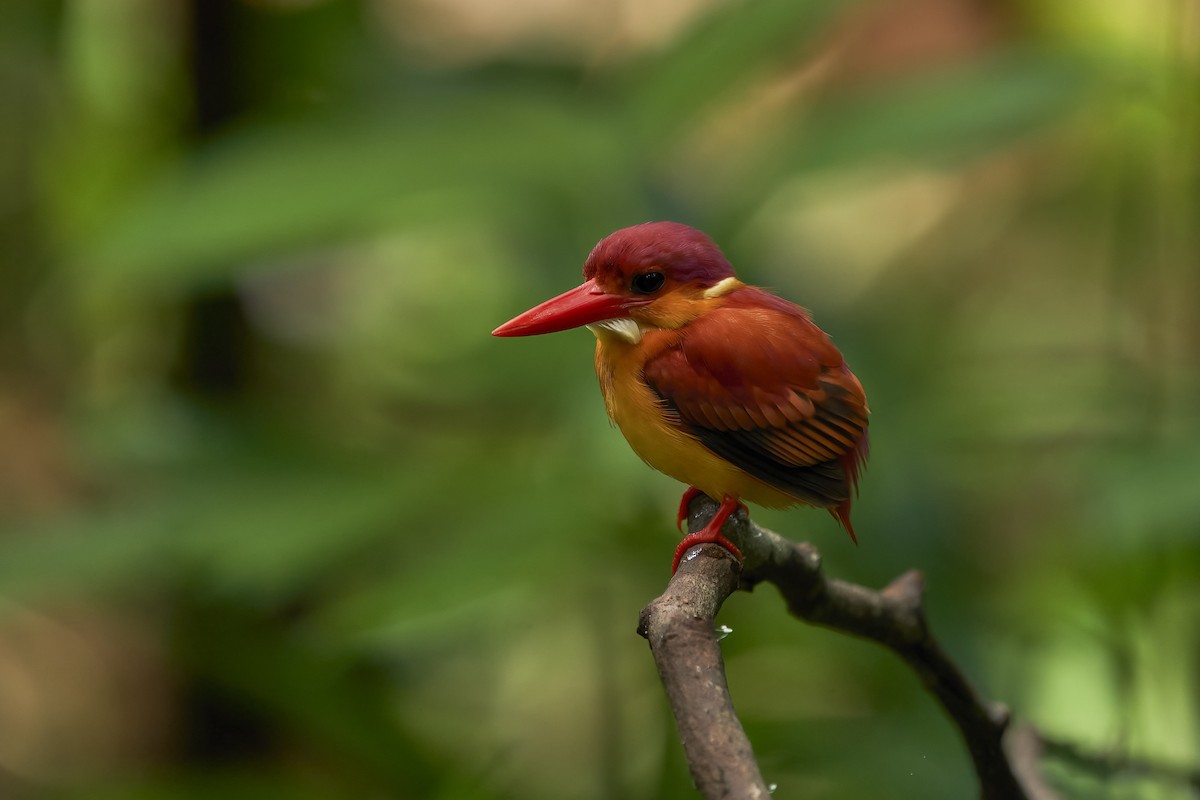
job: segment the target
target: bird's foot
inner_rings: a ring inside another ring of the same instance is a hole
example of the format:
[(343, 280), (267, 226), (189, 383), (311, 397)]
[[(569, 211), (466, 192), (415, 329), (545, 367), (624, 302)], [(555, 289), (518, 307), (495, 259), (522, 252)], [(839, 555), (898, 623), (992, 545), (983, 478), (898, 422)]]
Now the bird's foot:
[(693, 486), (689, 486), (687, 490), (683, 493), (677, 513), (677, 530), (684, 531), (684, 523), (688, 516), (690, 504), (693, 499), (704, 494), (702, 491)]
[[(746, 507), (734, 497), (725, 495), (717, 512), (709, 523), (702, 530), (686, 535), (676, 549), (672, 566), (672, 575), (676, 572), (684, 554), (693, 546), (704, 543), (715, 543), (723, 547), (740, 561), (742, 557), (740, 550), (727, 538), (720, 533), (721, 529), (730, 515), (740, 508)], [(681, 505), (681, 511), (686, 512), (687, 505), (700, 491), (690, 487), (684, 496), (684, 501)]]

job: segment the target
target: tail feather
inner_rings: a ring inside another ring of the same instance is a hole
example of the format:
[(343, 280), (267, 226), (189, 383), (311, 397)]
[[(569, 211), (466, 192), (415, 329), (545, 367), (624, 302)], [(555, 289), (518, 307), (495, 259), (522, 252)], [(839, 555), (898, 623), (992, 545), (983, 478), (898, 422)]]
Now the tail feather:
[(848, 533), (854, 543), (857, 544), (857, 538), (852, 525), (850, 515), (852, 498), (857, 496), (859, 477), (864, 468), (869, 452), (868, 436), (865, 430), (855, 446), (845, 453), (839, 459), (851, 491), (849, 497), (839, 504), (829, 508), (830, 512)]
[(854, 543), (857, 545), (858, 541), (850, 519), (850, 511), (851, 501), (848, 499), (837, 506), (831, 507), (828, 509), (831, 514), (847, 532)]

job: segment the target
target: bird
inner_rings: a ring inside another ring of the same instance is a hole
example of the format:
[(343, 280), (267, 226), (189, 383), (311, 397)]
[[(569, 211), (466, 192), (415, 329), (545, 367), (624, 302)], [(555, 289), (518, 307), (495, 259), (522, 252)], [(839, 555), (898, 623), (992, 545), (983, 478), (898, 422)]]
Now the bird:
[(863, 387), (827, 334), (814, 323), (806, 310), (773, 293), (740, 281), (720, 248), (705, 233), (681, 223), (657, 220), (623, 228), (600, 240), (583, 263), (583, 283), (524, 312), (492, 331), (496, 337), (530, 336), (586, 326), (596, 337), (595, 368), (608, 415), (636, 454), (651, 467), (687, 485), (676, 516), (677, 527), (686, 519), (690, 501), (703, 492), (720, 506), (707, 526), (684, 537), (674, 553), (672, 575), (688, 548), (713, 541), (741, 559), (741, 551), (720, 532), (725, 520), (748, 501), (770, 509), (804, 505), (827, 509), (857, 544), (849, 512), (868, 456), (868, 405)]

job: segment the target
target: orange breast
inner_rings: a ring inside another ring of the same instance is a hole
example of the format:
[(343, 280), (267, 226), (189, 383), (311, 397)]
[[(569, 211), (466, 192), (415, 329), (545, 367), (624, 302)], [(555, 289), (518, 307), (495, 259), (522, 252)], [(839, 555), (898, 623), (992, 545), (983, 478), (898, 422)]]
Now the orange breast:
[(646, 360), (674, 344), (678, 332), (666, 330), (647, 331), (641, 342), (635, 344), (605, 331), (597, 331), (596, 369), (609, 416), (617, 425), (636, 454), (656, 470), (698, 489), (717, 500), (729, 494), (766, 507), (785, 507), (798, 503), (796, 499), (773, 488), (705, 448), (696, 438), (686, 432), (642, 379), (642, 370)]

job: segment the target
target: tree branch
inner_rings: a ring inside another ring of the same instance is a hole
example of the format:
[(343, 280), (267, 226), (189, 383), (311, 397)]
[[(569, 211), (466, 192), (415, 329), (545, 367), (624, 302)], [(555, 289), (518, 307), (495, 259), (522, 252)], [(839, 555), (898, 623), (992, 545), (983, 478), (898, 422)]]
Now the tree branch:
[(1141, 758), (1115, 753), (1092, 752), (1074, 743), (1053, 738), (1031, 729), (1031, 734), (1035, 738), (1040, 751), (1045, 757), (1057, 759), (1099, 779), (1109, 779), (1118, 776), (1146, 778), (1161, 783), (1170, 783), (1189, 788), (1195, 796), (1200, 797), (1200, 766), (1187, 766), (1146, 758)]
[(741, 569), (737, 561), (722, 548), (712, 544), (682, 563), (663, 594), (649, 604), (641, 612), (638, 632), (648, 640), (676, 721), (695, 785), (705, 798), (767, 798), (769, 794), (746, 736), (732, 706), (713, 620), (723, 601), (737, 588)]
[[(1053, 796), (1042, 785), (1029, 792), (1020, 784), (1003, 744), (1010, 717), (1006, 708), (983, 700), (931, 635), (923, 607), (923, 579), (919, 572), (906, 572), (880, 592), (824, 576), (818, 551), (808, 543), (795, 543), (750, 522), (744, 511), (737, 511), (722, 530), (744, 553), (739, 584), (737, 562), (725, 549), (711, 544), (689, 550), (664, 594), (644, 608), (638, 632), (648, 639), (677, 721), (695, 784), (705, 798), (765, 797), (765, 788), (748, 741), (731, 707), (713, 621), (723, 601), (736, 588), (751, 589), (763, 580), (775, 584), (792, 614), (806, 621), (877, 642), (894, 651), (911, 667), (958, 727), (974, 764), (984, 800), (1038, 800)], [(700, 530), (714, 514), (718, 504), (701, 495), (690, 506), (689, 531)]]
[[(924, 582), (920, 572), (906, 572), (879, 592), (823, 575), (819, 552), (810, 544), (793, 542), (753, 523), (741, 509), (721, 529), (744, 553), (741, 565), (723, 548), (710, 543), (689, 549), (664, 593), (642, 610), (638, 632), (648, 640), (676, 720), (695, 785), (705, 798), (767, 798), (768, 791), (730, 699), (714, 621), (723, 601), (736, 589), (750, 590), (764, 580), (777, 586), (791, 614), (805, 621), (876, 642), (892, 650), (910, 666), (958, 728), (972, 760), (984, 800), (1059, 800), (1039, 770), (1041, 758), (1054, 758), (1103, 779), (1118, 773), (1187, 786), (1200, 794), (1200, 769), (1112, 754), (1097, 754), (1045, 736), (1029, 724), (1010, 726), (1010, 714), (1003, 705), (984, 700), (932, 636), (923, 605)], [(719, 505), (700, 495), (689, 508), (689, 531), (699, 531), (714, 515)]]

